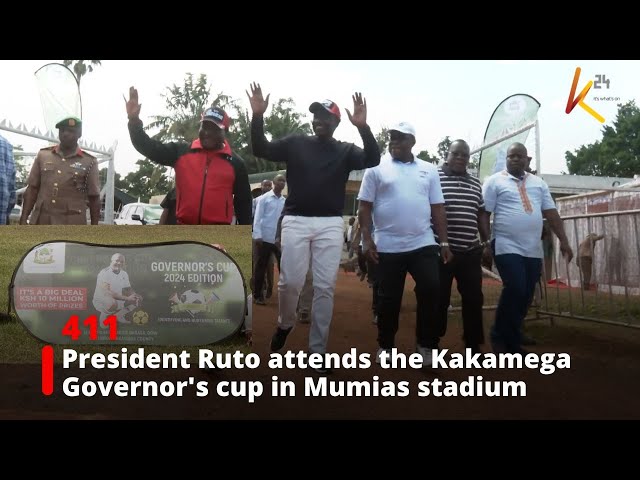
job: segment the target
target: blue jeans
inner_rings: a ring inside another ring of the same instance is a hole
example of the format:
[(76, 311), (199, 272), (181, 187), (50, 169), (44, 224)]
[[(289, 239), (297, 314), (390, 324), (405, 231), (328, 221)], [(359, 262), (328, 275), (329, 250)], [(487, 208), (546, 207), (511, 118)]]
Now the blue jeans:
[(521, 352), (521, 327), (534, 294), (536, 284), (540, 278), (542, 266), (542, 260), (538, 258), (532, 258), (514, 254), (503, 254), (495, 256), (495, 263), (503, 283), (503, 288), (499, 300), (495, 316), (495, 322), (491, 330), (491, 339), (494, 349), (497, 347), (511, 353)]

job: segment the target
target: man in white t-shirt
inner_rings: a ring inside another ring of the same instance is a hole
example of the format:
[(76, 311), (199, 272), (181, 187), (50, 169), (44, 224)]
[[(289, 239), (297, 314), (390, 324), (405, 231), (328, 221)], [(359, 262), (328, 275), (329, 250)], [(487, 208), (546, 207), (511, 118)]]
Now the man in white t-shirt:
[[(378, 311), (377, 323), (379, 348), (377, 358), (379, 363), (382, 354), (394, 348), (406, 275), (410, 273), (416, 283), (415, 290), (417, 303), (416, 322), (416, 334), (417, 352), (422, 355), (424, 367), (432, 364), (432, 350), (438, 346), (439, 335), (437, 329), (439, 286), (439, 263), (441, 254), (446, 264), (452, 257), (448, 242), (446, 214), (439, 176), (436, 166), (415, 157), (411, 151), (415, 143), (415, 129), (405, 121), (390, 128), (389, 152), (392, 157), (390, 161), (381, 161), (377, 167), (366, 169), (359, 194), (359, 220), (363, 241), (363, 250), (366, 256), (377, 265)], [(431, 225), (432, 221), (440, 240), (440, 245), (436, 242)], [(375, 243), (371, 233), (372, 221), (375, 225)]]
[(110, 266), (100, 271), (97, 277), (96, 287), (93, 298), (93, 306), (101, 313), (99, 321), (101, 326), (104, 319), (111, 315), (116, 315), (119, 323), (131, 323), (125, 317), (126, 313), (141, 305), (142, 300), (142, 296), (134, 292), (131, 286), (127, 272), (124, 270), (125, 264), (125, 256), (119, 253), (115, 253), (111, 258)]

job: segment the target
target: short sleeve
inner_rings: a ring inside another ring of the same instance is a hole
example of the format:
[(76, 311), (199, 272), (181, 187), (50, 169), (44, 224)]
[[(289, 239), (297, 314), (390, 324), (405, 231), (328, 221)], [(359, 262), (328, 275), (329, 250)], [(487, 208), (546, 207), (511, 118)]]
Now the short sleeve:
[(542, 184), (542, 201), (541, 203), (543, 211), (552, 209), (556, 209), (556, 205), (551, 195), (547, 184), (544, 181)]
[(434, 204), (444, 204), (445, 200), (443, 194), (440, 180), (440, 176), (437, 170), (435, 170), (431, 179), (429, 187), (429, 203), (433, 205)]
[(377, 178), (377, 174), (378, 168), (374, 167), (365, 170), (358, 195), (357, 199), (363, 201), (373, 203), (376, 197), (378, 183)]
[(490, 177), (483, 186), (482, 192), (484, 207), (487, 212), (494, 212), (496, 207), (497, 199), (497, 192), (494, 178)]

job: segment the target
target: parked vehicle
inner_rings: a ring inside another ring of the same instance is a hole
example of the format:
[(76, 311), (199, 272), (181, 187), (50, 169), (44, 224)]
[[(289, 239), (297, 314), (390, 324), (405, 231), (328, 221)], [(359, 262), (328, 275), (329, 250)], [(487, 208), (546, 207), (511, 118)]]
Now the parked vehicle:
[(136, 203), (131, 203), (122, 207), (120, 214), (114, 219), (114, 224), (119, 225), (158, 225), (163, 210), (161, 206), (156, 204)]

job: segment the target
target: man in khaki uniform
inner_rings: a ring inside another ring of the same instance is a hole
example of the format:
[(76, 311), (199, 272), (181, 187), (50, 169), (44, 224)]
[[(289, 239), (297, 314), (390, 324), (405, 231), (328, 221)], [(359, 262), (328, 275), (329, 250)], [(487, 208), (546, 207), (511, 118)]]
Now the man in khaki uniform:
[(89, 207), (92, 225), (98, 225), (100, 210), (100, 189), (97, 159), (78, 148), (78, 140), (82, 134), (82, 121), (75, 117), (67, 117), (55, 125), (59, 130), (60, 144), (41, 149), (36, 157), (29, 175), (20, 224), (25, 225), (31, 214), (30, 224), (47, 225), (86, 225), (87, 203)]
[(598, 235), (595, 233), (591, 233), (579, 244), (579, 266), (582, 272), (584, 290), (589, 290), (591, 286), (592, 266), (595, 247), (596, 242), (603, 239), (605, 235)]

